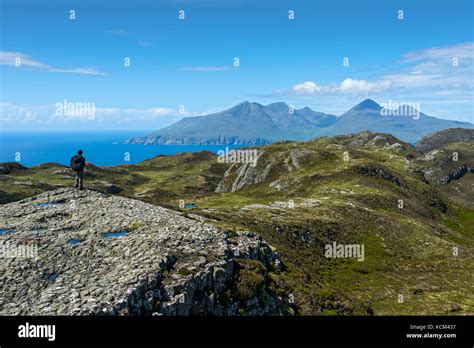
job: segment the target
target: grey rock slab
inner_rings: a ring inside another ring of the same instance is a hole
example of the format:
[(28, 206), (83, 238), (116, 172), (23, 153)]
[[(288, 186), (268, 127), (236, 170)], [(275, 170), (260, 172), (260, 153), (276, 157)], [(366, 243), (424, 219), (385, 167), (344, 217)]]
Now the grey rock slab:
[[(60, 188), (24, 200), (0, 206), (0, 228), (16, 231), (14, 233), (0, 235), (0, 246), (11, 248), (30, 247), (31, 255), (17, 255), (5, 259), (5, 254), (0, 254), (0, 315), (141, 315), (238, 314), (238, 298), (225, 306), (216, 302), (219, 293), (224, 291), (232, 279), (233, 258), (254, 258), (266, 263), (279, 257), (266, 243), (253, 233), (245, 233), (229, 239), (223, 230), (195, 219), (186, 218), (179, 212), (128, 198), (106, 194), (91, 189), (79, 190), (68, 188)], [(281, 314), (281, 300), (274, 299), (271, 306), (252, 307), (252, 313), (265, 314)], [(76, 244), (67, 243), (72, 239), (81, 240)], [(265, 307), (272, 307), (271, 313), (265, 312)], [(134, 229), (138, 221), (140, 226)]]

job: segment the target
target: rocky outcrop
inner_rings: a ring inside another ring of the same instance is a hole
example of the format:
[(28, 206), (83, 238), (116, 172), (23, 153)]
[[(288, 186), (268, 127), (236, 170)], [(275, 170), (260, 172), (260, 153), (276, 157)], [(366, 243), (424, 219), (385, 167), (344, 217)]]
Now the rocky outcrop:
[[(286, 301), (269, 290), (271, 282), (269, 272), (279, 272), (282, 265), (278, 254), (260, 238), (250, 232), (229, 234), (218, 228), (184, 216), (178, 212), (127, 198), (108, 195), (97, 191), (62, 188), (2, 206), (0, 213), (0, 314), (5, 315), (237, 315), (278, 315), (283, 313)], [(247, 286), (245, 276), (250, 271), (245, 268), (246, 261), (258, 264), (257, 282), (252, 282)], [(28, 253), (19, 253), (20, 249)]]
[(368, 165), (356, 166), (354, 170), (360, 174), (377, 177), (388, 181), (394, 184), (399, 187), (406, 187), (405, 183), (398, 177), (384, 166), (373, 163), (373, 164)]
[[(287, 151), (258, 150), (257, 160), (255, 164), (249, 163), (236, 163), (231, 165), (224, 174), (224, 176), (214, 192), (235, 192), (263, 182), (272, 177), (278, 176), (283, 172), (290, 172), (312, 164), (318, 159), (320, 155), (311, 149), (303, 148), (297, 148), (297, 143), (293, 143), (293, 147)], [(278, 180), (268, 185), (279, 191), (290, 183), (282, 182)]]
[(268, 157), (264, 151), (259, 151), (257, 157), (256, 166), (249, 162), (232, 164), (230, 168), (224, 173), (224, 177), (216, 188), (215, 192), (234, 192), (238, 190), (264, 181), (268, 176), (270, 171), (276, 162), (274, 157)]
[(469, 141), (465, 143), (460, 143), (452, 144), (450, 149), (435, 149), (428, 152), (418, 159), (417, 161), (422, 172), (426, 180), (430, 183), (436, 185), (442, 185), (450, 183), (451, 181), (460, 179), (467, 174), (474, 172), (474, 154), (472, 149), (472, 145)]
[(453, 180), (457, 180), (461, 178), (465, 175), (469, 173), (474, 173), (474, 168), (471, 168), (464, 164), (455, 170), (451, 172), (446, 176), (442, 178), (435, 181), (436, 186), (437, 185), (444, 185), (449, 183)]
[(424, 137), (417, 143), (416, 148), (423, 153), (427, 153), (436, 149), (439, 149), (447, 145), (452, 143), (463, 142), (470, 142), (474, 140), (474, 129), (460, 128), (451, 128), (444, 130), (440, 131), (429, 134)]
[(335, 139), (338, 143), (342, 144), (351, 149), (358, 149), (363, 147), (367, 147), (386, 148), (392, 147), (396, 148), (401, 147), (409, 147), (409, 145), (401, 141), (390, 134), (376, 133), (368, 131), (364, 131), (354, 134), (344, 135), (340, 136), (336, 136)]

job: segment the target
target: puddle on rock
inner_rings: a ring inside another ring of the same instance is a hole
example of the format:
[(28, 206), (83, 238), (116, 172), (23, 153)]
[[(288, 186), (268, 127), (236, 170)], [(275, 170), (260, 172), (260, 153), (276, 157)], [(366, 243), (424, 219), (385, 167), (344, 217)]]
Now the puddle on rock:
[(15, 230), (11, 229), (1, 229), (0, 227), (0, 235), (7, 235), (15, 233)]
[(71, 239), (66, 242), (71, 245), (76, 245), (82, 242), (82, 240), (78, 239)]
[(43, 279), (51, 282), (55, 282), (58, 276), (58, 274), (56, 273), (51, 273), (53, 274), (45, 275), (44, 274)]
[(46, 202), (42, 203), (36, 203), (35, 206), (43, 207), (56, 206), (61, 205), (66, 203), (63, 202)]
[(120, 231), (116, 232), (110, 232), (102, 233), (101, 236), (107, 238), (119, 237), (123, 236), (128, 235), (128, 232), (126, 231)]

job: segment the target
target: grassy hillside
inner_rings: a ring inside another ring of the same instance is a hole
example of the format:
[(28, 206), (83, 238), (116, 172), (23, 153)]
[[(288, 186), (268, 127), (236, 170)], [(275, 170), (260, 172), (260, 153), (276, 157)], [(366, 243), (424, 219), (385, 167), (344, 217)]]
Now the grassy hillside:
[[(419, 314), (474, 314), (474, 212), (466, 188), (472, 189), (472, 173), (439, 187), (427, 181), (427, 174), (439, 167), (448, 173), (450, 169), (435, 156), (432, 160), (422, 160), (427, 155), (389, 135), (363, 132), (355, 135), (319, 139), (307, 142), (285, 142), (258, 148), (259, 158), (256, 167), (245, 164), (218, 164), (214, 155), (208, 152), (157, 157), (136, 165), (109, 167), (89, 167), (85, 185), (203, 216), (208, 222), (228, 229), (230, 233), (246, 230), (256, 231), (281, 254), (285, 271), (271, 275), (277, 287), (291, 292), (297, 313), (323, 315), (354, 314), (372, 315)], [(5, 200), (22, 198), (61, 185), (72, 185), (73, 181), (68, 169), (53, 163), (25, 169), (14, 169), (8, 174), (0, 175), (0, 189)], [(339, 243), (364, 245), (365, 255), (363, 262), (350, 258), (325, 258), (325, 244)], [(462, 149), (463, 161), (471, 160), (472, 143), (453, 143), (438, 152)], [(179, 209), (179, 200), (196, 204), (194, 209)]]
[[(247, 171), (268, 172), (267, 176), (257, 183), (249, 182), (235, 192), (224, 192), (198, 200), (199, 212), (225, 227), (256, 230), (279, 251), (287, 266), (287, 271), (279, 280), (281, 285), (294, 291), (296, 302), (302, 314), (428, 314), (473, 313), (474, 227), (474, 211), (454, 204), (435, 187), (424, 181), (417, 163), (411, 159), (418, 155), (416, 149), (389, 136), (362, 133), (357, 136), (266, 146), (256, 168)], [(324, 257), (324, 245), (334, 242), (349, 244), (364, 243), (366, 256), (362, 263), (352, 259), (328, 259)], [(235, 166), (226, 177), (228, 191), (237, 176)], [(283, 205), (291, 200), (295, 203), (294, 209)], [(453, 248), (458, 248), (458, 256), (453, 255)], [(403, 200), (403, 208), (399, 208), (399, 199)], [(399, 295), (403, 296), (403, 303), (399, 303)]]
[[(176, 202), (183, 197), (202, 196), (214, 190), (228, 165), (218, 164), (214, 155), (206, 150), (198, 153), (183, 153), (172, 156), (158, 156), (135, 165), (127, 165), (104, 167), (88, 164), (85, 172), (84, 185), (93, 188), (106, 192), (135, 198), (154, 203), (161, 203)], [(74, 175), (68, 167), (53, 162), (27, 168), (16, 168), (4, 175), (0, 174), (0, 197), (3, 203), (20, 199), (62, 186), (72, 186), (74, 182)]]

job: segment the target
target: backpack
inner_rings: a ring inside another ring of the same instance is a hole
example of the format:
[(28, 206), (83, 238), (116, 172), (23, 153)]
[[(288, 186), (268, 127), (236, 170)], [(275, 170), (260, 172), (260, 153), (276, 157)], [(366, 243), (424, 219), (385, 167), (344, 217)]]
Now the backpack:
[(83, 168), (83, 157), (76, 155), (72, 157), (70, 162), (70, 166), (73, 171), (81, 171)]

